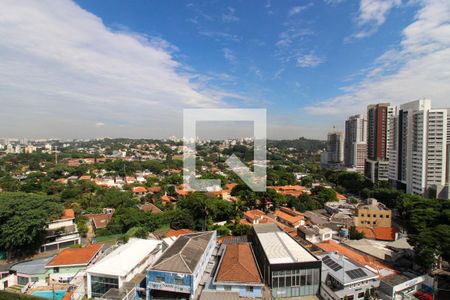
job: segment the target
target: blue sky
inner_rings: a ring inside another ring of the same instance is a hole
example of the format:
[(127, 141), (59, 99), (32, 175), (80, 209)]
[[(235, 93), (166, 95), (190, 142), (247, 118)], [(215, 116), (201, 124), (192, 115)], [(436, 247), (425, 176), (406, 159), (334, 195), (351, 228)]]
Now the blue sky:
[[(449, 106), (450, 32), (449, 28), (450, 12), (448, 1), (391, 0), (239, 1), (95, 1), (79, 0), (54, 2), (46, 1), (18, 5), (8, 1), (9, 12), (18, 18), (0, 16), (0, 25), (9, 25), (0, 30), (0, 50), (5, 64), (6, 59), (18, 61), (7, 68), (18, 73), (0, 83), (6, 88), (0, 96), (12, 113), (1, 121), (6, 135), (34, 137), (48, 136), (63, 137), (125, 136), (137, 137), (181, 135), (180, 112), (185, 107), (247, 107), (268, 108), (268, 135), (273, 138), (293, 138), (301, 136), (323, 138), (332, 126), (343, 128), (345, 118), (352, 114), (364, 112), (369, 103), (384, 102), (401, 103), (428, 96), (436, 106)], [(11, 125), (35, 118), (36, 113), (46, 120), (32, 130)], [(32, 106), (33, 117), (17, 116), (19, 109)], [(12, 36), (19, 41), (5, 42)], [(24, 83), (20, 88), (11, 81)], [(30, 103), (30, 96), (37, 99)]]

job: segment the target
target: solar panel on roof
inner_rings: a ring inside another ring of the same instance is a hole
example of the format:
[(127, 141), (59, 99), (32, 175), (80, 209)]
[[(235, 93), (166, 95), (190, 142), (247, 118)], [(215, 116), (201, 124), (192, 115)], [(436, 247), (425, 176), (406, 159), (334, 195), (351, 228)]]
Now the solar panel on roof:
[(324, 256), (322, 260), (326, 265), (334, 271), (338, 271), (338, 270), (342, 269), (342, 266), (337, 263), (332, 259), (328, 256)]
[(352, 279), (354, 279), (364, 277), (368, 275), (360, 268), (357, 269), (351, 270), (350, 271), (346, 271), (347, 275)]

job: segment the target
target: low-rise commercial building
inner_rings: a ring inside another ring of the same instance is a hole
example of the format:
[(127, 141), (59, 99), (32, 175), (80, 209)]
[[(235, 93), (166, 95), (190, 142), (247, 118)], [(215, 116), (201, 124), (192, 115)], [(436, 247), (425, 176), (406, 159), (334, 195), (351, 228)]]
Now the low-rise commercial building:
[(387, 300), (391, 300), (415, 299), (412, 295), (421, 288), (422, 284), (425, 280), (425, 276), (417, 276), (410, 273), (405, 273), (401, 274), (396, 274), (382, 279), (379, 288), (378, 293), (381, 299)]
[(87, 269), (87, 292), (88, 298), (100, 297), (111, 289), (120, 289), (125, 283), (130, 281), (137, 275), (142, 272), (147, 268), (161, 256), (162, 248), (162, 241), (153, 239), (145, 240), (143, 239), (131, 238), (127, 244), (121, 245), (95, 264)]
[(326, 300), (332, 300), (351, 299), (355, 300), (364, 299), (366, 293), (370, 293), (371, 290), (379, 286), (378, 275), (368, 269), (357, 264), (343, 256), (342, 256), (332, 252), (316, 256), (318, 256), (322, 261), (322, 273), (321, 277), (322, 283), (320, 291), (321, 297)]
[(254, 225), (249, 237), (253, 244), (255, 255), (265, 283), (272, 289), (272, 296), (276, 298), (293, 297), (315, 295), (319, 293), (320, 279), (321, 261), (310, 253), (290, 236), (281, 230), (273, 223)]
[(391, 221), (392, 214), (391, 210), (387, 208), (384, 204), (380, 203), (375, 199), (370, 198), (366, 200), (366, 204), (361, 204), (357, 206), (356, 211), (356, 216), (354, 220), (355, 226), (359, 227), (392, 227), (392, 219)]
[(216, 231), (211, 231), (207, 232), (203, 232), (181, 235), (164, 253), (147, 272), (147, 299), (172, 299), (176, 298), (181, 299), (193, 299), (196, 294), (199, 284), (210, 259), (214, 251), (216, 244)]

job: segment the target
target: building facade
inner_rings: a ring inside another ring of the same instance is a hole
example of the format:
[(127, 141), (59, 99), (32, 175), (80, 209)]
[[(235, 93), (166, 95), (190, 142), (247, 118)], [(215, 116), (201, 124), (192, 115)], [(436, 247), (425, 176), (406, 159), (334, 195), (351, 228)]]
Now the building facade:
[(216, 231), (210, 231), (208, 232), (203, 232), (187, 234), (180, 236), (164, 253), (147, 272), (147, 299), (194, 299), (201, 280), (210, 259), (214, 252), (217, 240)]
[(350, 117), (346, 120), (345, 127), (344, 157), (344, 163), (345, 167), (353, 169), (362, 174), (364, 173), (364, 169), (367, 152), (367, 122), (366, 118), (362, 115), (355, 115)]
[(254, 225), (249, 237), (252, 243), (257, 261), (265, 284), (270, 287), (274, 298), (281, 298), (318, 295), (320, 286), (320, 278), (321, 262), (313, 255), (286, 233), (281, 230), (277, 225), (271, 223)]
[(323, 152), (321, 156), (321, 164), (325, 166), (332, 167), (341, 167), (344, 162), (344, 133), (340, 131), (335, 131), (328, 133), (327, 142), (327, 147), (326, 152)]
[(392, 214), (391, 210), (387, 208), (384, 204), (380, 203), (375, 199), (369, 197), (366, 204), (361, 204), (357, 206), (356, 211), (356, 216), (354, 219), (355, 226), (360, 227), (392, 227)]
[(121, 245), (95, 264), (87, 269), (87, 294), (88, 298), (101, 297), (111, 289), (119, 290), (123, 287), (125, 283), (129, 282), (135, 278), (135, 276), (145, 271), (147, 267), (154, 263), (161, 255), (162, 249), (162, 241), (153, 239), (143, 240), (145, 239), (131, 238), (126, 244)]
[(220, 251), (221, 255), (219, 263), (211, 285), (214, 290), (219, 291), (225, 291), (237, 293), (240, 297), (245, 297), (258, 298), (262, 297), (262, 291), (264, 286), (254, 254), (250, 243), (232, 243), (230, 244), (223, 244)]
[(389, 103), (380, 103), (373, 105), (369, 105), (367, 109), (367, 157), (365, 163), (364, 172), (365, 176), (373, 182), (376, 183), (380, 181), (388, 181), (388, 171), (391, 139), (391, 135), (390, 133), (393, 115), (393, 107), (391, 107)]
[(367, 268), (363, 267), (358, 264), (353, 262), (345, 257), (333, 252), (323, 254), (317, 256), (322, 260), (322, 273), (321, 277), (322, 281), (320, 292), (321, 298), (327, 300), (336, 300), (347, 299), (360, 300), (365, 299), (366, 293), (370, 293), (371, 289), (375, 288), (379, 286), (378, 275)]
[(448, 189), (449, 181), (448, 170), (449, 144), (448, 140), (449, 132), (449, 109), (431, 109), (431, 100), (426, 99), (422, 99), (401, 105), (396, 110), (394, 120), (392, 124), (392, 144), (389, 152), (393, 154), (389, 165), (389, 178), (394, 186), (407, 192), (408, 193), (448, 199)]

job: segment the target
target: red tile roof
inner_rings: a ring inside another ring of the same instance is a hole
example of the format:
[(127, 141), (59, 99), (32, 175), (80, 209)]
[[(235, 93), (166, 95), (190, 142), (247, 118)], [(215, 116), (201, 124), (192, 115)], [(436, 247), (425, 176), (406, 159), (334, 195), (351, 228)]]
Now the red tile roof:
[(363, 227), (359, 226), (355, 228), (358, 230), (356, 231), (362, 232), (366, 238), (371, 239), (381, 240), (388, 241), (394, 241), (395, 239), (395, 235), (398, 231), (396, 228), (392, 227)]
[(257, 283), (262, 283), (261, 278), (249, 243), (241, 243), (239, 244), (232, 244), (226, 245), (225, 251), (221, 260), (218, 272), (216, 277), (216, 281), (223, 282)]
[(282, 220), (286, 222), (290, 225), (294, 227), (299, 224), (300, 224), (300, 221), (303, 220), (303, 216), (299, 214), (295, 215), (293, 215), (284, 211), (280, 210), (276, 210), (274, 213), (275, 216)]
[(133, 193), (146, 193), (147, 191), (148, 190), (144, 187), (140, 186), (136, 187), (135, 186), (132, 190)]
[(259, 219), (262, 216), (266, 214), (263, 211), (256, 209), (253, 210), (250, 210), (245, 212), (244, 214), (245, 218), (246, 218), (252, 221)]
[(112, 217), (112, 214), (89, 214), (85, 215), (85, 217), (93, 222), (96, 229), (98, 229), (105, 228), (108, 224)]
[(147, 189), (150, 190), (148, 191), (155, 193), (155, 192), (159, 192), (161, 190), (161, 186), (153, 186)]
[(161, 211), (160, 209), (153, 204), (149, 203), (145, 203), (142, 207), (142, 209), (144, 212), (148, 212), (150, 211), (155, 214), (160, 213)]
[(336, 196), (338, 200), (346, 200), (347, 199), (346, 196), (343, 195), (339, 193), (336, 193)]
[(328, 241), (316, 244), (318, 247), (327, 252), (337, 252), (342, 255), (343, 255), (352, 260), (364, 266), (368, 266), (377, 271), (379, 275), (389, 273), (389, 275), (396, 273), (396, 271), (387, 265), (382, 263), (372, 256), (360, 254), (361, 253), (357, 252), (334, 241)]
[(65, 209), (64, 212), (63, 217), (62, 215), (61, 219), (71, 219), (75, 218), (75, 213), (73, 209)]
[(177, 230), (171, 229), (165, 235), (165, 237), (178, 237), (178, 236), (190, 233), (192, 233), (193, 232), (189, 229), (181, 229)]
[(63, 250), (50, 261), (47, 265), (51, 267), (57, 266), (78, 265), (88, 265), (101, 249), (103, 246), (103, 244), (92, 244), (82, 248), (67, 248)]

